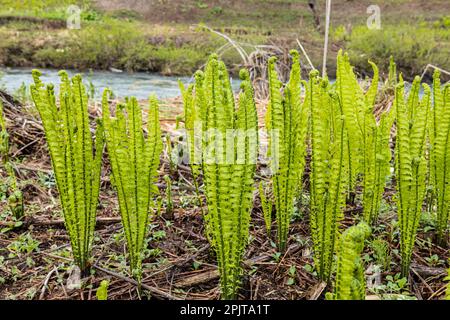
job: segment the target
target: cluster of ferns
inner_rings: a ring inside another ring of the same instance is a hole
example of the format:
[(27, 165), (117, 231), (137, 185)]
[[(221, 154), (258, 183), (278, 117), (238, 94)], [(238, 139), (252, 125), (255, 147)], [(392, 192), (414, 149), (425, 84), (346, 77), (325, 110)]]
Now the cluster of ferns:
[[(433, 90), (424, 83), (422, 95), (420, 79), (415, 79), (407, 96), (402, 75), (396, 76), (395, 65), (391, 64), (390, 81), (395, 87), (395, 99), (391, 108), (375, 116), (374, 110), (379, 90), (379, 76), (377, 66), (372, 63), (373, 77), (367, 90), (362, 88), (346, 55), (339, 51), (335, 83), (331, 82), (314, 70), (310, 72), (308, 80), (302, 80), (299, 53), (291, 50), (292, 66), (289, 81), (284, 85), (279, 79), (276, 69), (276, 57), (268, 61), (269, 97), (265, 118), (268, 141), (269, 174), (259, 184), (259, 196), (268, 236), (274, 235), (279, 252), (287, 251), (290, 242), (289, 232), (294, 210), (304, 192), (309, 194), (309, 204), (302, 209), (308, 212), (316, 271), (320, 280), (330, 283), (336, 269), (334, 291), (326, 296), (330, 299), (364, 299), (363, 265), (359, 257), (373, 226), (377, 223), (384, 190), (394, 168), (400, 237), (401, 268), (403, 275), (407, 275), (419, 222), (423, 207), (435, 212), (437, 230), (436, 237), (440, 244), (445, 244), (450, 207), (450, 86), (441, 87), (438, 72), (434, 75)], [(155, 196), (158, 192), (155, 183), (162, 147), (157, 98), (150, 97), (147, 126), (144, 131), (142, 111), (135, 98), (128, 98), (115, 106), (113, 113), (109, 104), (109, 90), (104, 91), (102, 103), (102, 117), (96, 120), (95, 138), (91, 133), (86, 90), (79, 75), (69, 79), (68, 74), (62, 71), (58, 100), (51, 84), (44, 87), (38, 71), (34, 71), (31, 93), (43, 123), (74, 259), (81, 270), (88, 270), (90, 263), (102, 168), (103, 150), (106, 146), (112, 173), (111, 180), (116, 190), (127, 244), (131, 273), (140, 284), (142, 276), (142, 262), (145, 239), (155, 206)], [(193, 82), (186, 87), (180, 83), (184, 107), (184, 123), (189, 161), (199, 205), (203, 207), (203, 195), (207, 202), (204, 217), (206, 234), (217, 257), (222, 299), (237, 299), (243, 271), (242, 262), (249, 239), (249, 232), (256, 191), (256, 173), (259, 148), (258, 117), (249, 71), (240, 70), (241, 88), (238, 97), (234, 95), (226, 65), (212, 54), (204, 70), (196, 72)], [(356, 189), (362, 190), (360, 200), (363, 206), (360, 224), (351, 227), (340, 235), (341, 223), (347, 202), (355, 201)], [(390, 150), (395, 140), (395, 151)]]
[(158, 169), (162, 144), (158, 112), (158, 103), (155, 97), (150, 97), (147, 134), (143, 130), (142, 111), (134, 97), (116, 105), (113, 118), (108, 102), (109, 90), (104, 91), (102, 103), (102, 118), (96, 119), (95, 143), (91, 133), (88, 109), (88, 96), (79, 74), (70, 79), (65, 71), (60, 72), (61, 81), (58, 101), (55, 96), (54, 86), (50, 84), (45, 86), (40, 79), (41, 72), (33, 70), (34, 83), (31, 87), (32, 98), (39, 113), (44, 127), (60, 198), (65, 223), (70, 239), (74, 261), (81, 271), (87, 272), (92, 262), (91, 255), (99, 196), (103, 153), (106, 143), (112, 174), (111, 181), (117, 191), (119, 205), (128, 251), (131, 273), (140, 285), (142, 270), (141, 265), (143, 254), (145, 239), (152, 210), (154, 194), (157, 190), (154, 184)]

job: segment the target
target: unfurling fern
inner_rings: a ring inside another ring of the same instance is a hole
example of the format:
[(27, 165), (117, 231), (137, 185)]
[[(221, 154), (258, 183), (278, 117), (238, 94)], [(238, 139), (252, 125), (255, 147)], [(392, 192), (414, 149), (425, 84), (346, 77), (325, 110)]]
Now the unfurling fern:
[(446, 233), (448, 225), (450, 206), (450, 85), (446, 85), (444, 89), (441, 89), (440, 77), (440, 73), (436, 70), (433, 76), (433, 103), (430, 111), (429, 124), (430, 157), (430, 177), (429, 182), (431, 189), (430, 207), (437, 207), (437, 212), (436, 216), (437, 238), (439, 244), (446, 245)]
[(329, 300), (365, 300), (365, 285), (364, 270), (361, 256), (364, 246), (364, 241), (369, 237), (371, 230), (369, 226), (364, 222), (362, 222), (357, 225), (349, 228), (341, 235), (338, 246), (337, 253), (337, 268), (333, 294), (327, 293), (326, 298)]
[(159, 121), (159, 109), (156, 97), (150, 97), (150, 104), (148, 114), (147, 138), (144, 136), (143, 127), (142, 111), (135, 97), (127, 99), (125, 104), (119, 104), (115, 111), (115, 118), (111, 117), (108, 101), (109, 90), (105, 90), (103, 95), (102, 108), (107, 149), (112, 168), (113, 182), (118, 194), (119, 206), (127, 244), (131, 270), (133, 275), (140, 284), (141, 278), (141, 266), (144, 247), (144, 243), (149, 221), (152, 196), (157, 190), (154, 184), (157, 174), (162, 146), (161, 133)]
[(284, 97), (280, 91), (282, 84), (278, 79), (275, 69), (276, 58), (270, 58), (268, 67), (269, 83), (269, 103), (266, 116), (266, 124), (269, 136), (272, 176), (272, 183), (276, 212), (277, 234), (277, 243), (279, 251), (285, 251), (290, 222), (293, 213), (295, 194), (300, 183), (305, 163), (305, 154), (306, 146), (305, 142), (308, 125), (308, 110), (301, 100), (301, 81), (299, 57), (298, 52), (292, 50), (293, 63), (289, 82), (284, 89)]
[(201, 152), (198, 141), (201, 141), (201, 137), (198, 133), (203, 131), (204, 127), (204, 113), (206, 107), (203, 92), (203, 74), (200, 70), (195, 75), (195, 84), (190, 84), (187, 89), (180, 80), (179, 85), (183, 100), (184, 112), (184, 126), (186, 131), (187, 143), (188, 160), (192, 175), (196, 194), (198, 202), (203, 214), (203, 202), (201, 198), (200, 189), (198, 179), (200, 174)]
[[(202, 90), (206, 104), (205, 115), (205, 134), (202, 149), (202, 164), (208, 211), (205, 217), (208, 236), (217, 255), (222, 298), (227, 299), (235, 298), (240, 284), (241, 270), (241, 262), (248, 239), (249, 231), (250, 213), (253, 201), (254, 177), (256, 167), (257, 145), (257, 123), (256, 108), (248, 72), (243, 70), (240, 74), (242, 80), (238, 108), (235, 109), (234, 99), (225, 65), (212, 54), (206, 67)], [(195, 87), (197, 95), (199, 88)]]
[(23, 218), (24, 212), (23, 194), (18, 186), (16, 174), (14, 170), (13, 164), (10, 160), (9, 154), (10, 150), (9, 135), (6, 126), (6, 122), (3, 113), (3, 105), (0, 99), (0, 158), (8, 176), (8, 180), (6, 184), (8, 187), (8, 205), (11, 212), (16, 219)]
[(273, 204), (271, 199), (266, 195), (266, 191), (264, 186), (262, 182), (259, 185), (259, 193), (261, 202), (261, 206), (262, 210), (267, 234), (269, 238), (271, 236), (272, 214)]
[(53, 85), (44, 86), (40, 79), (41, 74), (38, 70), (33, 70), (34, 85), (30, 86), (33, 100), (41, 117), (49, 149), (63, 211), (65, 223), (70, 239), (75, 262), (82, 271), (88, 267), (94, 231), (99, 192), (102, 154), (104, 145), (103, 132), (103, 125), (97, 121), (96, 139), (94, 148), (89, 124), (88, 103), (88, 98), (80, 75), (75, 75), (71, 81), (65, 71), (60, 72), (61, 81), (59, 97), (59, 106), (57, 105)]
[(344, 124), (342, 106), (338, 97), (334, 92), (330, 92), (328, 81), (318, 77), (318, 72), (315, 70), (310, 73), (310, 78), (306, 93), (306, 102), (311, 114), (310, 126), (311, 162), (310, 185), (310, 217), (311, 231), (314, 247), (314, 260), (320, 278), (325, 281), (329, 281), (335, 248), (339, 222), (343, 216), (342, 212), (345, 202), (348, 175), (346, 171), (348, 167), (346, 161), (346, 136)]
[(396, 139), (395, 162), (398, 197), (398, 214), (400, 233), (401, 265), (402, 276), (407, 276), (410, 263), (425, 194), (425, 182), (427, 170), (427, 166), (425, 158), (425, 146), (426, 126), (430, 101), (430, 87), (424, 84), (424, 97), (419, 101), (420, 78), (417, 76), (413, 83), (407, 102), (404, 101), (404, 83), (401, 75), (399, 82), (396, 88), (394, 106), (396, 114), (396, 122), (397, 132)]
[(379, 121), (375, 117), (374, 112), (375, 100), (378, 87), (378, 69), (375, 64), (370, 62), (374, 71), (374, 76), (370, 87), (364, 97), (364, 115), (362, 129), (363, 142), (362, 140), (363, 150), (362, 164), (363, 170), (362, 174), (363, 186), (363, 213), (364, 219), (368, 224), (373, 224), (378, 217), (381, 202), (386, 180), (390, 173), (390, 168), (391, 152), (389, 143), (391, 128), (393, 124), (395, 113), (390, 110), (381, 114)]
[(337, 59), (336, 86), (336, 90), (342, 107), (347, 135), (345, 144), (346, 152), (346, 161), (348, 168), (347, 172), (348, 176), (348, 200), (354, 203), (355, 192), (358, 176), (364, 172), (362, 167), (364, 150), (364, 143), (360, 143), (364, 140), (364, 121), (365, 115), (363, 94), (349, 61), (348, 55), (339, 51)]

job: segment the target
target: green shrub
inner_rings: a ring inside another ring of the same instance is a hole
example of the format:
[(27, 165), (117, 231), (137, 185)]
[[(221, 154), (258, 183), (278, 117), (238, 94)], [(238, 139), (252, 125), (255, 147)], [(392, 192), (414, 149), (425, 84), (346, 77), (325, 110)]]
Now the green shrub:
[(426, 27), (417, 27), (402, 24), (393, 26), (384, 26), (379, 30), (370, 30), (365, 26), (355, 27), (350, 36), (350, 40), (346, 46), (353, 64), (360, 70), (366, 73), (370, 72), (366, 62), (369, 60), (373, 61), (382, 69), (387, 70), (390, 56), (394, 55), (398, 64), (398, 69), (408, 75), (421, 74), (426, 65), (429, 63), (444, 67), (450, 65), (450, 46), (445, 45), (448, 41), (450, 34), (447, 30), (436, 30)]

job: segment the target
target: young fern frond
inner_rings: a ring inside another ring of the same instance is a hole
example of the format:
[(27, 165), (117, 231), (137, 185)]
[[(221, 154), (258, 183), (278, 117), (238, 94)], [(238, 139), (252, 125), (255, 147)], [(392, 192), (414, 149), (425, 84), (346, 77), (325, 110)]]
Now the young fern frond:
[(362, 222), (357, 225), (349, 228), (340, 236), (337, 252), (337, 268), (335, 280), (334, 290), (333, 294), (329, 293), (326, 296), (327, 300), (365, 300), (365, 283), (363, 263), (362, 264), (361, 254), (364, 248), (364, 241), (368, 238), (371, 233), (371, 228), (364, 222)]
[(310, 127), (311, 163), (310, 186), (310, 219), (311, 233), (314, 246), (314, 260), (320, 279), (329, 282), (338, 231), (339, 222), (343, 216), (342, 212), (345, 202), (348, 175), (346, 171), (348, 167), (346, 161), (346, 132), (343, 118), (343, 112), (339, 97), (336, 93), (330, 92), (328, 81), (318, 77), (318, 70), (310, 72), (310, 78), (306, 93), (306, 102), (311, 114)]
[[(364, 97), (355, 75), (349, 61), (348, 55), (339, 51), (337, 59), (336, 90), (339, 97), (343, 112), (347, 134), (346, 145), (346, 160), (348, 168), (348, 198), (352, 203), (354, 200), (355, 190), (358, 176), (363, 172), (362, 163), (362, 159), (364, 144), (360, 142), (363, 141), (364, 123), (365, 114), (364, 109)], [(372, 91), (369, 93), (373, 95)]]
[(266, 231), (269, 238), (271, 234), (272, 215), (272, 211), (273, 207), (272, 200), (266, 195), (265, 188), (262, 182), (259, 185), (259, 193), (261, 202), (261, 206), (263, 214), (264, 220), (266, 227)]
[(378, 88), (378, 69), (374, 63), (368, 62), (372, 65), (374, 72), (374, 76), (370, 87), (365, 96), (365, 105), (363, 125), (363, 157), (362, 161), (363, 171), (363, 216), (365, 221), (372, 225), (378, 217), (380, 205), (386, 182), (386, 178), (390, 173), (390, 168), (391, 152), (389, 143), (391, 128), (393, 124), (395, 114), (390, 110), (381, 114), (379, 122), (377, 122), (374, 112), (375, 101)]
[(446, 235), (448, 224), (450, 208), (450, 113), (450, 85), (446, 85), (442, 90), (440, 80), (440, 73), (437, 69), (433, 76), (433, 103), (430, 111), (429, 124), (429, 131), (428, 135), (430, 143), (430, 172), (429, 183), (431, 191), (430, 206), (437, 208), (436, 213), (437, 239), (439, 244), (446, 246)]
[(395, 158), (396, 176), (398, 196), (398, 214), (400, 233), (401, 265), (402, 276), (407, 276), (409, 271), (409, 267), (421, 213), (422, 206), (425, 195), (425, 184), (427, 169), (425, 157), (425, 143), (427, 118), (430, 104), (430, 87), (424, 84), (424, 97), (419, 101), (420, 78), (418, 76), (414, 81), (407, 102), (404, 101), (404, 83), (401, 76), (396, 88), (394, 106), (396, 114), (396, 123), (397, 129)]
[(23, 192), (19, 189), (16, 175), (12, 161), (10, 161), (9, 153), (10, 151), (9, 134), (7, 130), (5, 118), (3, 112), (3, 105), (0, 99), (0, 158), (8, 176), (6, 184), (8, 188), (8, 205), (11, 212), (16, 219), (22, 218), (24, 214)]
[[(298, 51), (292, 50), (291, 54), (293, 61), (290, 79), (284, 90), (284, 97), (280, 92), (282, 83), (278, 80), (275, 68), (276, 58), (270, 58), (268, 67), (269, 79), (269, 104), (266, 116), (266, 125), (269, 132), (269, 148), (272, 158), (272, 183), (276, 209), (277, 237), (278, 250), (285, 251), (290, 222), (293, 213), (295, 194), (300, 183), (305, 163), (305, 157), (306, 147), (305, 142), (308, 125), (308, 110), (301, 100), (301, 78)], [(278, 152), (274, 149), (278, 147)]]
[(212, 55), (206, 67), (203, 83), (202, 96), (199, 100), (201, 108), (203, 101), (206, 101), (205, 133), (202, 158), (202, 164), (208, 211), (205, 217), (208, 237), (217, 255), (222, 298), (227, 299), (235, 298), (239, 287), (242, 270), (241, 262), (248, 240), (250, 216), (253, 201), (254, 177), (256, 166), (257, 144), (257, 119), (253, 93), (248, 72), (241, 71), (240, 76), (242, 80), (238, 107), (236, 111), (229, 80), (224, 63), (218, 60), (216, 55)]
[(102, 106), (103, 118), (105, 129), (106, 144), (111, 165), (114, 184), (118, 194), (120, 212), (126, 238), (132, 276), (140, 283), (142, 270), (141, 266), (144, 247), (144, 242), (147, 231), (153, 194), (157, 190), (154, 184), (156, 179), (162, 145), (157, 97), (150, 97), (150, 103), (148, 115), (148, 127), (146, 139), (143, 130), (142, 110), (135, 97), (127, 98), (125, 104), (119, 104), (115, 111), (115, 118), (111, 117), (110, 108), (108, 102), (109, 92), (107, 88), (103, 94)]
[(203, 126), (204, 122), (203, 114), (205, 110), (203, 91), (203, 73), (199, 70), (195, 75), (195, 84), (189, 85), (187, 90), (180, 80), (179, 85), (183, 99), (184, 113), (184, 122), (187, 140), (187, 147), (189, 158), (189, 164), (193, 178), (193, 181), (198, 202), (203, 215), (203, 203), (200, 192), (200, 188), (198, 180), (200, 174), (201, 160), (201, 151), (198, 147), (198, 141), (202, 139), (196, 133), (204, 130)]
[(95, 149), (93, 143), (89, 125), (88, 104), (88, 98), (80, 75), (76, 75), (70, 80), (65, 70), (60, 72), (61, 82), (60, 89), (59, 106), (57, 106), (53, 85), (44, 86), (40, 79), (41, 74), (38, 70), (33, 70), (34, 85), (30, 86), (33, 100), (40, 115), (46, 136), (61, 202), (66, 226), (71, 242), (73, 256), (76, 264), (83, 272), (88, 267), (94, 231), (100, 184), (101, 163), (104, 144), (102, 123), (98, 120), (97, 124)]

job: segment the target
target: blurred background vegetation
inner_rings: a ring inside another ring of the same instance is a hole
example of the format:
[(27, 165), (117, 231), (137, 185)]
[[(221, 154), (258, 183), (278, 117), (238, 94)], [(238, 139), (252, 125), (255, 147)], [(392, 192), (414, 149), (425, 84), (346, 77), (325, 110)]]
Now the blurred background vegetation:
[[(296, 39), (300, 40), (316, 68), (321, 68), (324, 27), (325, 0), (317, 0), (313, 11), (308, 0), (184, 0), (138, 0), (134, 1), (116, 0), (68, 0), (22, 1), (0, 0), (0, 66), (21, 67), (41, 67), (87, 69), (117, 69), (156, 72), (168, 75), (189, 75), (204, 63), (207, 56), (225, 44), (226, 40), (200, 26), (204, 24), (242, 43), (255, 44), (271, 44), (288, 49), (297, 47)], [(340, 48), (344, 48), (349, 52), (352, 62), (362, 76), (370, 72), (369, 59), (377, 63), (382, 71), (387, 71), (390, 55), (394, 56), (400, 70), (409, 78), (421, 73), (428, 63), (450, 70), (450, 0), (332, 0), (332, 6), (329, 63), (329, 70), (332, 76), (335, 70), (335, 55)], [(66, 29), (67, 9), (73, 3), (81, 8), (81, 30)], [(379, 5), (381, 10), (381, 30), (370, 30), (366, 24), (368, 16), (367, 7), (374, 4)], [(223, 59), (235, 72), (241, 62), (239, 54), (233, 49), (224, 53)]]

